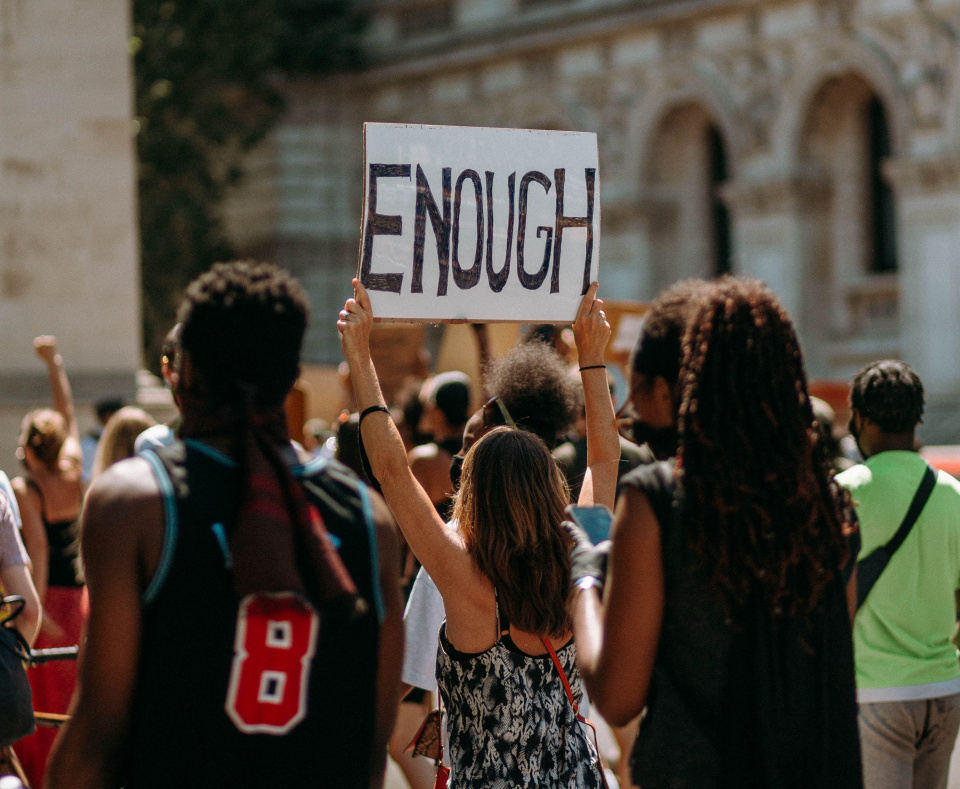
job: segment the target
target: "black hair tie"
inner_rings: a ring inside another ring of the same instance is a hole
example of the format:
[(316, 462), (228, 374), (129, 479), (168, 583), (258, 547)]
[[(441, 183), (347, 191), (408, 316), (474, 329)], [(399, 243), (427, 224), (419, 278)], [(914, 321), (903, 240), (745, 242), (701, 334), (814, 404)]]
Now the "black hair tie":
[(362, 425), (362, 423), (366, 416), (377, 411), (381, 411), (389, 415), (390, 413), (388, 408), (382, 405), (373, 405), (363, 410), (360, 414), (358, 422), (358, 430)]

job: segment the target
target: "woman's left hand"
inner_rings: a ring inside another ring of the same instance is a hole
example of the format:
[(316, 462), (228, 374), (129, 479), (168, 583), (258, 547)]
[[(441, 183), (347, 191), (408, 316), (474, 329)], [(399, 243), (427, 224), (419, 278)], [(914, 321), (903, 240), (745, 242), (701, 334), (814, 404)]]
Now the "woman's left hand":
[(369, 355), (369, 339), (373, 324), (373, 316), (371, 303), (368, 293), (358, 279), (354, 278), (352, 282), (354, 289), (354, 297), (347, 300), (338, 317), (337, 328), (341, 338), (341, 343), (344, 353), (348, 357), (359, 355)]
[(603, 309), (603, 302), (596, 297), (599, 286), (598, 282), (592, 282), (581, 302), (573, 327), (578, 355), (578, 363), (580, 367), (604, 364), (605, 349), (611, 333), (611, 329)]

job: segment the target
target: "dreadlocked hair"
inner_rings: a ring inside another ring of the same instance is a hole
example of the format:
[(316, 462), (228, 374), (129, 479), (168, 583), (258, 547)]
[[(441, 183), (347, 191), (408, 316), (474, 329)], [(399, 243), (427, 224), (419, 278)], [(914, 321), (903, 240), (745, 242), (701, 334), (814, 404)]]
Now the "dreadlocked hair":
[(849, 517), (849, 498), (833, 480), (827, 450), (818, 440), (798, 340), (788, 315), (769, 289), (761, 281), (727, 277), (703, 294), (683, 341), (682, 390), (678, 421), (678, 479), (683, 491), (683, 519), (691, 547), (723, 598), (731, 619), (753, 594), (762, 594), (775, 617), (804, 617), (817, 610), (819, 598), (848, 554), (843, 533)]
[(885, 433), (906, 433), (911, 431), (921, 422), (924, 408), (924, 389), (919, 377), (906, 363), (894, 360), (883, 360), (868, 364), (856, 373), (851, 382), (851, 408), (872, 421)]

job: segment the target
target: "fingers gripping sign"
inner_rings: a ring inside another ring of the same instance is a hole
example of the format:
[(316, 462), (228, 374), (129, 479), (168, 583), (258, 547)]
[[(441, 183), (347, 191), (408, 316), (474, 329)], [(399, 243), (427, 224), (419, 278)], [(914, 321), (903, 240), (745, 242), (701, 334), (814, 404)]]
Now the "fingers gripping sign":
[(311, 665), (315, 652), (319, 626), (319, 617), (312, 607), (298, 595), (290, 592), (249, 595), (242, 600), (238, 611), (233, 662), (225, 708), (228, 715), (239, 730), (245, 733), (286, 734), (305, 718)]
[(354, 289), (354, 297), (347, 300), (343, 308), (338, 315), (337, 327), (341, 337), (341, 342), (344, 352), (349, 355), (350, 351), (365, 351), (368, 347), (373, 321), (372, 307), (368, 293), (358, 279), (354, 278), (352, 282)]

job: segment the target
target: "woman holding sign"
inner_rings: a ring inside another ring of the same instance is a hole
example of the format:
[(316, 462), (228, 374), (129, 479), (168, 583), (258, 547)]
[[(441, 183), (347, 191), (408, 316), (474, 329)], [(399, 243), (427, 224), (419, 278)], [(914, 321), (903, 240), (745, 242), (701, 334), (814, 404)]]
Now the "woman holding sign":
[[(684, 336), (681, 373), (672, 395), (679, 408), (677, 459), (637, 469), (622, 479), (608, 558), (571, 524), (567, 524), (575, 540), (573, 616), (581, 667), (592, 701), (611, 724), (624, 725), (647, 708), (631, 758), (632, 778), (642, 789), (719, 787), (859, 789), (861, 780), (847, 579), (858, 549), (847, 498), (832, 478), (831, 458), (817, 439), (799, 344), (789, 317), (769, 289), (759, 281), (729, 278), (710, 285), (697, 298)], [(630, 398), (642, 418), (651, 405), (652, 382), (634, 370)]]
[[(361, 415), (361, 432), (373, 473), (412, 550), (435, 582), (443, 598), (447, 618), (441, 630), (437, 673), (442, 700), (448, 711), (452, 787), (526, 786), (560, 789), (603, 786), (599, 757), (585, 736), (563, 685), (568, 680), (577, 703), (582, 690), (565, 602), (570, 588), (569, 540), (561, 527), (568, 498), (566, 482), (541, 439), (525, 431), (499, 426), (475, 442), (465, 457), (454, 513), (460, 532), (447, 528), (409, 469), (401, 438), (386, 409), (369, 352), (369, 335), (374, 320), (368, 295), (358, 280), (354, 280), (355, 295), (340, 313), (338, 324)], [(583, 299), (574, 326), (587, 404), (588, 469), (580, 502), (613, 504), (619, 455), (615, 417), (603, 368), (604, 350), (610, 331), (593, 283)], [(598, 444), (589, 438), (599, 433), (610, 439)]]

